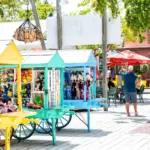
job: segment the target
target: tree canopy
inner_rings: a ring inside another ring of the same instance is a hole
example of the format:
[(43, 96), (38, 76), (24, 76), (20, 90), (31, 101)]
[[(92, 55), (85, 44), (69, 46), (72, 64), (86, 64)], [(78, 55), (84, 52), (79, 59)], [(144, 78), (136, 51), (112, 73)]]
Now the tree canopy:
[[(18, 20), (26, 19), (27, 17), (27, 5), (29, 4), (29, 0), (0, 0), (0, 21), (20, 21)], [(56, 9), (51, 5), (49, 4), (47, 0), (44, 1), (43, 3), (39, 0), (35, 0), (35, 1), (37, 8), (38, 16), (39, 14), (39, 19), (45, 19)], [(33, 9), (29, 8), (28, 15), (30, 19), (33, 19), (33, 15), (32, 10)]]
[(119, 4), (118, 0), (83, 0), (82, 2), (77, 5), (80, 6), (85, 6), (87, 5), (91, 7), (102, 16), (103, 16), (104, 12), (105, 9), (108, 8), (110, 9), (112, 13), (112, 17), (117, 17), (120, 12), (119, 5), (122, 4), (124, 9), (122, 10), (126, 13), (125, 14), (124, 26), (126, 26), (128, 31), (133, 34), (135, 38), (137, 37), (141, 43), (144, 39), (143, 32), (144, 32), (148, 29), (150, 29), (150, 0), (122, 0), (122, 3)]

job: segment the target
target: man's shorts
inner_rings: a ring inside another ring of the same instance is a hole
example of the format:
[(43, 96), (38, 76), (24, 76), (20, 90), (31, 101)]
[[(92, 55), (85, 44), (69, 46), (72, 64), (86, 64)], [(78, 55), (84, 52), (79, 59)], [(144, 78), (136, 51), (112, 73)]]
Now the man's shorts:
[(133, 103), (137, 103), (137, 92), (125, 92), (125, 98), (126, 102)]

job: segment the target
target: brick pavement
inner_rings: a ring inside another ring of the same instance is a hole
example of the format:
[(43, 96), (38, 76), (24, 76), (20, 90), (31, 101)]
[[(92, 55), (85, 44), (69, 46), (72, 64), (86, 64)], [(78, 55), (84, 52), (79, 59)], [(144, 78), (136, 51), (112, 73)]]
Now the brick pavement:
[[(138, 105), (140, 116), (138, 117), (126, 117), (124, 107), (123, 105), (119, 105), (116, 107), (112, 104), (108, 112), (104, 112), (102, 108), (98, 111), (93, 111), (91, 114), (91, 126), (92, 130), (91, 133), (87, 133), (86, 127), (74, 116), (70, 124), (64, 129), (58, 132), (57, 133), (57, 143), (54, 147), (51, 143), (51, 137), (48, 135), (35, 133), (32, 137), (25, 141), (18, 143), (13, 139), (12, 143), (11, 150), (64, 150), (102, 150), (150, 150), (150, 123), (147, 122), (150, 121), (150, 101), (145, 100), (147, 101), (143, 104)], [(131, 112), (133, 112), (133, 107), (131, 107)], [(145, 98), (149, 98), (148, 94)], [(85, 116), (87, 115), (84, 113), (82, 114)]]

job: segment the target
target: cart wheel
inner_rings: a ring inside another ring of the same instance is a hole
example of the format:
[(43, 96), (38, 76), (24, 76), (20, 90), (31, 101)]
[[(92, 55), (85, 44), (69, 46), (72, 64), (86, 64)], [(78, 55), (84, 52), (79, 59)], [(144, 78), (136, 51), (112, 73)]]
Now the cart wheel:
[(13, 136), (19, 140), (24, 140), (28, 138), (33, 135), (34, 131), (35, 131), (36, 125), (34, 122), (30, 122), (29, 124), (22, 124), (18, 125), (18, 126), (14, 131)]
[[(1, 147), (5, 146), (5, 130), (0, 130), (0, 147)], [(12, 139), (13, 131), (14, 131), (12, 127), (10, 130), (10, 141)]]
[(52, 132), (52, 130), (51, 125), (47, 122), (50, 122), (46, 119), (47, 120), (43, 119), (39, 121), (41, 122), (37, 125), (35, 130), (39, 133), (45, 134), (48, 133)]
[(57, 128), (59, 130), (60, 130), (65, 127), (69, 124), (72, 118), (72, 115), (68, 114), (63, 115), (60, 119), (57, 119), (56, 129)]

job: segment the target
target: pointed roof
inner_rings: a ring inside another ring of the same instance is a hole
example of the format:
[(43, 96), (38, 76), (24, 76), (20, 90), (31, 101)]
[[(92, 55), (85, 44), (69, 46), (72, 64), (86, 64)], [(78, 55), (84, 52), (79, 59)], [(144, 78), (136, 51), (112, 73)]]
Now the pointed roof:
[(6, 65), (10, 65), (21, 64), (23, 59), (22, 55), (21, 54), (17, 48), (13, 41), (11, 41), (8, 45), (4, 50), (4, 51), (1, 52), (0, 57), (0, 64)]
[[(93, 50), (59, 50), (57, 51), (59, 55), (63, 60), (65, 63), (65, 67), (84, 67), (84, 66), (88, 67), (92, 67), (96, 66), (96, 60), (92, 51)], [(45, 50), (43, 51), (39, 51), (38, 54), (40, 55), (44, 55), (49, 56), (57, 52), (55, 51), (57, 50)], [(34, 50), (32, 53), (36, 54), (36, 53)]]
[(59, 52), (53, 51), (52, 52), (48, 54), (43, 51), (21, 51), (21, 53), (24, 59), (22, 65), (23, 68), (42, 68), (46, 67), (53, 68), (63, 68), (65, 67), (64, 63), (65, 64), (63, 60), (58, 53)]
[(66, 68), (67, 67), (84, 67), (82, 66), (92, 67), (96, 66), (96, 60), (92, 51), (90, 50), (60, 50), (59, 53), (63, 60), (64, 60)]
[(56, 51), (55, 55), (52, 57), (48, 64), (48, 67), (53, 68), (65, 68), (65, 64), (64, 60), (60, 57), (59, 53)]

